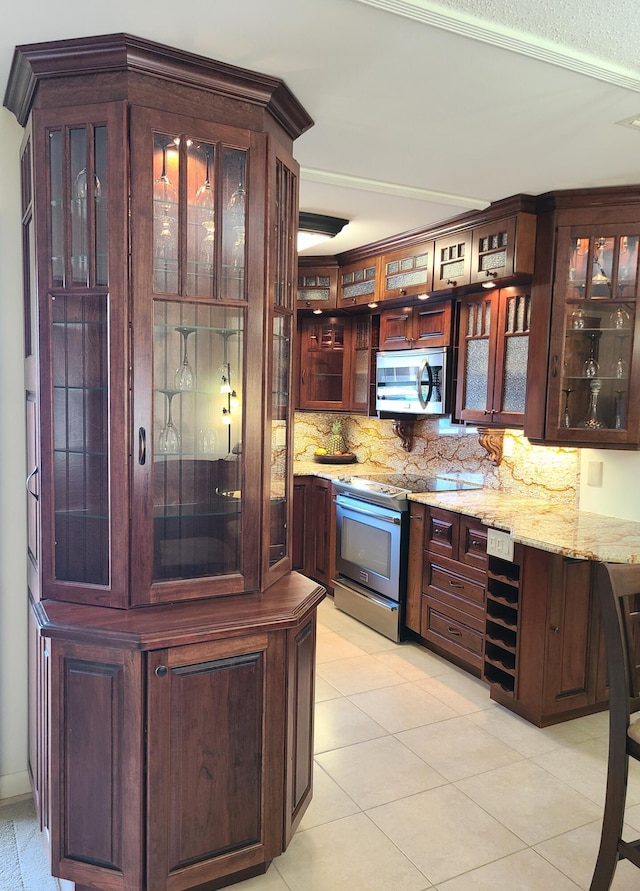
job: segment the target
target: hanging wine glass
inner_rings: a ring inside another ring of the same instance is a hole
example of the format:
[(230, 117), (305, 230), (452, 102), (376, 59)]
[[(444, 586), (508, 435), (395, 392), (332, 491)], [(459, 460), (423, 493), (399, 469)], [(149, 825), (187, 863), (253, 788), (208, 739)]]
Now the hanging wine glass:
[(214, 221), (215, 209), (214, 192), (211, 182), (211, 165), (213, 150), (213, 146), (204, 146), (203, 150), (205, 155), (206, 167), (205, 180), (198, 189), (195, 196), (195, 205), (199, 208), (201, 219), (201, 224), (206, 231), (200, 246), (200, 261), (208, 265), (213, 265), (215, 242), (214, 235), (215, 225)]
[(191, 327), (179, 326), (176, 330), (182, 335), (182, 360), (175, 372), (174, 379), (174, 385), (176, 390), (186, 391), (195, 389), (195, 373), (189, 361), (187, 344), (189, 335), (197, 329)]
[(172, 401), (177, 392), (173, 390), (164, 389), (160, 391), (166, 396), (168, 404), (167, 415), (167, 420), (159, 435), (158, 442), (158, 451), (165, 454), (175, 454), (180, 452), (180, 436), (173, 422), (172, 413)]
[(570, 417), (569, 408), (569, 397), (572, 391), (572, 388), (566, 388), (562, 391), (565, 395), (564, 409), (563, 411), (562, 424), (561, 426), (565, 428), (569, 428), (572, 426)]
[(583, 376), (589, 378), (594, 378), (598, 377), (600, 369), (597, 361), (595, 357), (596, 334), (591, 334), (591, 343), (590, 354), (587, 360), (583, 364)]
[(237, 268), (244, 267), (245, 229), (245, 210), (246, 192), (241, 183), (238, 187), (232, 194), (228, 203), (228, 207), (235, 237), (232, 254), (233, 262), (233, 266)]
[(176, 213), (178, 201), (177, 191), (169, 179), (166, 170), (168, 140), (162, 143), (162, 160), (161, 175), (153, 182), (154, 222), (155, 237), (154, 252), (156, 260), (160, 261), (158, 271), (165, 279), (159, 283), (161, 291), (176, 290), (170, 287), (173, 282), (169, 272), (169, 263), (177, 259), (177, 252)]

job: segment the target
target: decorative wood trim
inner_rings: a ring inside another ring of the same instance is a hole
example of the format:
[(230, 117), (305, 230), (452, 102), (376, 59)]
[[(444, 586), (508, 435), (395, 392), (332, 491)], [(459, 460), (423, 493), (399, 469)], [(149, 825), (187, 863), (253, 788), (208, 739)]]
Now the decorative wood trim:
[(503, 454), (503, 448), (504, 430), (487, 427), (478, 427), (479, 443), (487, 452), (492, 465), (499, 466), (501, 462)]
[(408, 452), (411, 452), (413, 446), (414, 428), (415, 421), (402, 418), (398, 418), (393, 420), (393, 433), (400, 438), (403, 449)]
[(312, 126), (314, 121), (281, 79), (255, 72), (123, 33), (24, 45), (16, 48), (3, 104), (14, 113), (22, 127), (26, 123), (39, 83), (45, 79), (121, 71), (134, 71), (239, 99), (265, 108), (293, 140)]

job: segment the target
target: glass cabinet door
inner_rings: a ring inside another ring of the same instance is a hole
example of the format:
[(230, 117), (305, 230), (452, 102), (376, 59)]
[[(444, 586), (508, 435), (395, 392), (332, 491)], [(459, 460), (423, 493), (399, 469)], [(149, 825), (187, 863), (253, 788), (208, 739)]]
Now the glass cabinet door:
[(236, 573), (241, 569), (242, 440), (243, 360), (243, 316), (241, 310), (215, 305), (192, 304), (178, 301), (154, 301), (153, 371), (154, 383), (152, 448), (153, 452), (154, 549), (153, 580), (187, 579)]
[(612, 227), (602, 230), (565, 229), (559, 232), (556, 279), (554, 289), (555, 322), (553, 328), (559, 332), (552, 346), (550, 376), (549, 425), (558, 439), (589, 442), (626, 442), (637, 428), (637, 418), (629, 419), (630, 387), (638, 289), (639, 233), (623, 227)]
[(46, 160), (44, 181), (39, 186), (45, 209), (48, 256), (40, 277), (42, 428), (52, 432), (43, 442), (41, 483), (44, 509), (43, 526), (44, 596), (80, 602), (99, 602), (125, 606), (128, 539), (127, 471), (121, 448), (126, 413), (125, 358), (117, 348), (125, 330), (126, 236), (119, 237), (122, 227), (110, 228), (125, 200), (125, 160), (117, 148), (121, 143), (124, 125), (120, 107), (90, 107), (41, 112), (34, 119), (35, 151)]
[(196, 133), (191, 119), (145, 111), (133, 120), (133, 170), (140, 169), (139, 191), (134, 190), (138, 218), (150, 220), (134, 240), (134, 276), (139, 269), (139, 288), (134, 297), (134, 430), (138, 438), (134, 482), (136, 540), (144, 543), (137, 562), (134, 556), (134, 602), (167, 601), (232, 593), (256, 586), (259, 561), (247, 541), (247, 524), (258, 511), (260, 488), (256, 473), (246, 486), (246, 423), (244, 414), (247, 368), (245, 343), (251, 311), (247, 297), (246, 207), (249, 135), (230, 128), (199, 124)]

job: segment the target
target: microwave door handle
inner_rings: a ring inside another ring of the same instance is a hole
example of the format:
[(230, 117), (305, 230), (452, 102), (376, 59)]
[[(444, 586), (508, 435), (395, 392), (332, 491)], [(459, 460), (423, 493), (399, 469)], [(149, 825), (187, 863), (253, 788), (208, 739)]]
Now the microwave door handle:
[[(433, 374), (427, 358), (426, 356), (420, 363), (417, 374), (417, 396), (422, 409), (426, 409), (428, 404), (431, 399), (433, 391)], [(429, 387), (426, 399), (423, 397), (422, 390), (422, 379), (426, 369), (428, 376), (428, 383)]]

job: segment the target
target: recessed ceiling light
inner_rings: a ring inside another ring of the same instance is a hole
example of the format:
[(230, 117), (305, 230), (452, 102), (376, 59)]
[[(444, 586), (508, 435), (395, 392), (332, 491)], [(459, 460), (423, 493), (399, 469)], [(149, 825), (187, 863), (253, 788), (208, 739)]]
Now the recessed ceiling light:
[(622, 126), (628, 127), (633, 129), (640, 130), (640, 114), (631, 117), (627, 119), (618, 122), (616, 122)]

